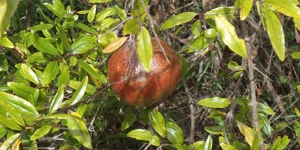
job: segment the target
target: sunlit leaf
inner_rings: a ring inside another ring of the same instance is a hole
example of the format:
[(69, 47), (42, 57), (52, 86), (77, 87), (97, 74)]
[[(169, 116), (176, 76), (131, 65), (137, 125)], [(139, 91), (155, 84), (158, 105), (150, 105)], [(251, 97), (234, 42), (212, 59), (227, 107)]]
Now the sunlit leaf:
[(25, 100), (21, 98), (11, 94), (3, 92), (0, 92), (0, 98), (1, 96), (0, 102), (7, 103), (8, 103), (14, 107), (16, 111), (20, 113), (22, 115), (28, 115), (35, 116), (35, 117), (39, 116), (39, 114), (36, 109), (32, 104)]
[(1, 119), (0, 120), (0, 124), (2, 124), (2, 125), (7, 127), (8, 128), (12, 130), (21, 131), (22, 129), (15, 121), (10, 118), (9, 119), (6, 115), (0, 114)]
[(130, 34), (134, 34), (138, 33), (138, 32), (140, 28), (140, 26), (137, 20), (138, 19), (130, 19), (132, 20), (128, 20), (125, 24), (123, 30), (123, 34), (125, 35)]
[(53, 113), (58, 109), (62, 102), (64, 97), (64, 85), (61, 85), (57, 91), (57, 92), (51, 102), (49, 110), (49, 114), (52, 114)]
[(204, 149), (205, 144), (204, 141), (198, 141), (196, 142), (195, 142), (189, 145), (189, 149), (192, 150), (200, 150)]
[(19, 125), (23, 127), (25, 126), (24, 120), (23, 119), (17, 110), (15, 110), (15, 109), (10, 103), (6, 103), (2, 102), (2, 104), (3, 108), (7, 111), (11, 119)]
[(282, 62), (285, 58), (285, 39), (283, 29), (280, 22), (279, 18), (277, 16), (274, 11), (273, 11), (266, 5), (264, 5), (264, 13), (266, 17), (266, 19), (267, 31), (271, 41), (272, 45), (273, 49), (274, 48), (277, 55)]
[(164, 29), (172, 28), (173, 27), (187, 22), (193, 19), (197, 14), (198, 13), (192, 12), (185, 12), (181, 13), (177, 15), (173, 16), (163, 23), (161, 27)]
[(20, 73), (24, 76), (23, 77), (36, 84), (39, 84), (39, 81), (37, 76), (30, 67), (29, 68), (26, 64), (22, 64), (21, 67)]
[(75, 104), (79, 101), (80, 101), (84, 94), (85, 93), (88, 81), (88, 77), (86, 76), (82, 81), (79, 87), (74, 93), (70, 100), (70, 106)]
[(62, 42), (65, 49), (65, 50), (70, 51), (70, 44), (66, 35), (65, 29), (61, 26), (57, 28), (59, 29), (58, 30), (59, 36)]
[(245, 58), (247, 57), (247, 53), (245, 43), (243, 39), (238, 38), (238, 37), (235, 31), (235, 27), (227, 20), (225, 16), (221, 15), (217, 15), (216, 17), (215, 15), (215, 20), (217, 29), (220, 33), (222, 38), (222, 40), (232, 51), (241, 56)]
[(223, 150), (238, 150), (236, 148), (232, 146), (227, 144), (221, 143), (220, 145), (222, 149)]
[[(80, 143), (87, 148), (92, 149), (92, 147), (91, 138), (84, 121), (81, 119), (68, 119), (67, 121), (67, 125), (70, 132), (75, 139)], [(72, 112), (71, 115), (79, 117), (81, 116), (76, 113), (76, 112)]]
[[(21, 138), (20, 133), (16, 133), (18, 134), (15, 134), (6, 139), (2, 144), (0, 148), (2, 150), (6, 150), (10, 148), (13, 150), (17, 150), (16, 146), (17, 147), (19, 147), (20, 141)], [(13, 145), (14, 145), (14, 147), (10, 147)]]
[(103, 83), (106, 84), (107, 82), (106, 77), (99, 71), (94, 70), (90, 65), (83, 61), (79, 59), (78, 62), (79, 66), (81, 67), (91, 75), (99, 80)]
[(146, 28), (143, 27), (141, 31), (138, 35), (137, 50), (138, 55), (141, 62), (144, 68), (147, 72), (150, 72), (151, 68), (151, 66), (153, 51), (152, 44), (150, 35)]
[(126, 41), (128, 37), (120, 37), (122, 38), (118, 38), (112, 42), (106, 47), (105, 48), (103, 51), (103, 53), (110, 53), (116, 50), (122, 46)]
[(27, 86), (23, 84), (15, 82), (8, 82), (7, 84), (10, 89), (13, 90), (14, 93), (19, 96), (25, 99), (29, 99), (31, 94), (32, 96), (33, 94), (35, 101), (38, 98), (39, 94), (39, 90), (29, 86)]
[(264, 3), (267, 4), (271, 5), (278, 11), (284, 14), (285, 15), (292, 17), (300, 18), (300, 9), (297, 5), (297, 4), (289, 2), (288, 2), (285, 0), (263, 0)]
[(213, 142), (211, 135), (209, 135), (206, 140), (205, 143), (204, 150), (212, 150), (212, 146)]
[(88, 21), (89, 22), (90, 22), (94, 21), (96, 13), (96, 5), (93, 5), (89, 12), (87, 17)]
[(40, 25), (36, 25), (28, 28), (30, 30), (49, 30), (50, 29), (55, 25), (51, 24), (38, 24)]
[(166, 136), (169, 141), (173, 144), (182, 144), (184, 140), (183, 132), (181, 128), (176, 124), (172, 122), (167, 122), (166, 125)]
[(239, 129), (240, 131), (244, 136), (248, 144), (252, 147), (252, 145), (254, 138), (254, 134), (251, 128), (244, 124), (238, 121), (236, 121)]
[(143, 129), (137, 129), (133, 130), (128, 133), (127, 132), (127, 136), (138, 140), (142, 140), (147, 141), (151, 140), (151, 132), (147, 130)]
[(223, 126), (206, 126), (205, 125), (204, 130), (211, 134), (222, 134), (223, 132)]
[(151, 124), (156, 132), (161, 136), (164, 137), (166, 136), (166, 126), (165, 121), (161, 113), (157, 111), (154, 109), (150, 110), (149, 110), (148, 114)]
[(87, 32), (94, 34), (98, 34), (98, 33), (95, 29), (88, 26), (80, 22), (76, 22), (75, 25), (79, 28)]
[(0, 45), (4, 47), (10, 48), (14, 48), (14, 44), (6, 37), (2, 37), (1, 39), (0, 37)]
[(199, 101), (198, 104), (199, 105), (207, 107), (218, 108), (224, 108), (228, 107), (231, 103), (229, 99), (225, 98), (215, 97), (211, 97), (213, 98), (206, 98)]
[(50, 84), (52, 80), (54, 80), (59, 72), (59, 68), (57, 62), (55, 61), (51, 61), (53, 62), (48, 63), (43, 73), (43, 77), (42, 82), (43, 85), (48, 84)]
[(40, 128), (36, 130), (35, 131), (31, 137), (30, 138), (31, 140), (35, 140), (40, 138), (44, 136), (51, 130), (52, 126), (50, 125), (45, 125)]
[(240, 3), (240, 7), (241, 11), (240, 14), (240, 18), (241, 20), (245, 20), (248, 16), (251, 10), (253, 2), (253, 0), (241, 0)]
[(0, 11), (1, 9), (0, 18), (0, 38), (1, 38), (3, 33), (6, 29), (8, 26), (10, 22), (11, 17), (15, 14), (14, 13), (18, 6), (19, 0), (1, 0), (0, 3)]

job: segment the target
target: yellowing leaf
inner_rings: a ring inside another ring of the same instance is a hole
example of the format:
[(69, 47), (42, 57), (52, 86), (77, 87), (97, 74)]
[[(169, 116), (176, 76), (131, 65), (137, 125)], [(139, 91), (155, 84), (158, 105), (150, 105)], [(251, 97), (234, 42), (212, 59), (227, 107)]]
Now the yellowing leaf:
[(251, 11), (253, 0), (240, 0), (240, 5), (241, 11), (240, 16), (241, 20), (245, 20), (249, 14), (250, 10)]
[(19, 148), (19, 145), (21, 140), (20, 140), (21, 138), (20, 133), (18, 133), (16, 134), (11, 136), (5, 140), (2, 144), (0, 148), (2, 150), (6, 150), (10, 148), (10, 146), (12, 146), (11, 149), (16, 150), (20, 149)]
[(252, 147), (252, 144), (254, 139), (254, 135), (252, 129), (246, 125), (238, 121), (236, 121), (239, 129), (242, 134), (244, 135), (246, 140), (248, 144)]
[(225, 16), (221, 15), (217, 15), (216, 17), (215, 15), (215, 20), (217, 29), (220, 33), (223, 41), (232, 51), (241, 56), (244, 58), (248, 57), (247, 56), (247, 53), (245, 43), (243, 39), (238, 38), (237, 34), (236, 34), (234, 26), (227, 20)]
[(277, 55), (282, 62), (285, 58), (285, 39), (282, 26), (281, 25), (279, 18), (277, 16), (274, 11), (273, 11), (266, 5), (264, 5), (263, 10), (264, 8), (264, 13), (266, 17), (266, 21), (267, 31), (271, 41), (273, 47)]
[(122, 38), (118, 38), (116, 39), (107, 46), (105, 48), (103, 51), (103, 53), (110, 53), (118, 49), (119, 48), (126, 42), (127, 38), (128, 37), (120, 37)]

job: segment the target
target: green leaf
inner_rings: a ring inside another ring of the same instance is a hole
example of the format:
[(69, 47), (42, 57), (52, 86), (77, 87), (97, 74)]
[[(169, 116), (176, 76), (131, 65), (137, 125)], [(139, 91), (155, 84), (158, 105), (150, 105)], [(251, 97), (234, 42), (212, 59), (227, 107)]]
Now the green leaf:
[(194, 36), (196, 36), (196, 37), (200, 35), (201, 33), (202, 28), (200, 20), (196, 20), (193, 24), (192, 23), (191, 30)]
[(260, 146), (259, 141), (260, 143), (260, 138), (258, 134), (258, 132), (259, 131), (255, 132), (253, 141), (252, 145), (251, 150), (260, 150)]
[(264, 114), (258, 113), (259, 120), (262, 120), (263, 121), (263, 125), (261, 130), (265, 133), (265, 134), (270, 136), (272, 134), (273, 130), (273, 128), (271, 126), (270, 122), (266, 117)]
[[(294, 122), (294, 127), (295, 133), (297, 137), (300, 137), (300, 123), (297, 121)], [(300, 144), (300, 140), (298, 140), (298, 144)]]
[(134, 114), (129, 114), (126, 118), (122, 124), (121, 129), (121, 131), (123, 131), (128, 128), (133, 124), (136, 119), (136, 115)]
[(30, 30), (37, 30), (35, 31), (42, 30), (49, 30), (50, 29), (55, 25), (51, 24), (38, 24), (40, 25), (36, 25), (28, 28)]
[(88, 77), (86, 76), (82, 81), (79, 87), (74, 93), (70, 100), (70, 104), (69, 105), (71, 106), (75, 104), (79, 101), (80, 101), (80, 100), (83, 96), (86, 90), (87, 85), (88, 81)]
[(206, 126), (205, 125), (204, 130), (211, 134), (222, 134), (223, 132), (223, 126)]
[(147, 72), (150, 72), (151, 68), (151, 66), (153, 51), (152, 44), (150, 35), (146, 28), (143, 27), (141, 31), (138, 35), (137, 50), (138, 55), (141, 62), (144, 68)]
[(10, 89), (13, 90), (14, 93), (21, 97), (25, 99), (29, 99), (31, 94), (32, 95), (33, 95), (35, 100), (37, 100), (37, 99), (39, 95), (39, 90), (23, 84), (15, 82), (8, 82), (7, 84)]
[(222, 149), (223, 150), (238, 150), (236, 148), (230, 145), (229, 145), (222, 143), (220, 145)]
[(49, 110), (49, 114), (51, 114), (55, 112), (60, 106), (63, 100), (64, 96), (64, 85), (61, 85), (58, 90), (53, 99), (51, 102)]
[(101, 73), (96, 72), (93, 68), (86, 63), (80, 59), (78, 61), (79, 66), (81, 67), (91, 75), (99, 80), (103, 83), (106, 84), (107, 82), (106, 77)]
[(25, 126), (24, 120), (23, 119), (19, 113), (15, 109), (11, 104), (2, 102), (2, 105), (9, 115), (11, 119), (19, 125), (23, 127)]
[[(126, 14), (124, 10), (117, 6), (115, 6), (115, 8), (117, 12), (117, 13), (123, 22), (124, 21), (125, 21), (127, 17), (126, 18)], [(123, 32), (124, 32), (124, 31), (123, 30)]]
[(248, 16), (251, 10), (253, 2), (253, 0), (241, 0), (240, 3), (241, 1), (240, 6), (241, 10), (240, 14), (240, 18), (241, 20), (245, 20)]
[(285, 135), (281, 140), (280, 144), (277, 146), (277, 148), (278, 150), (282, 150), (286, 148), (290, 141), (290, 138), (289, 140), (288, 136)]
[(252, 145), (254, 138), (254, 134), (251, 128), (242, 123), (238, 121), (236, 121), (239, 129), (240, 131), (244, 136), (248, 144), (252, 147)]
[(89, 22), (90, 22), (94, 21), (96, 13), (96, 5), (93, 5), (89, 12), (87, 17), (88, 21)]
[(243, 71), (244, 69), (244, 68), (240, 66), (237, 62), (230, 60), (228, 64), (228, 68), (233, 71)]
[(59, 71), (59, 69), (58, 65), (56, 61), (53, 61), (49, 63), (46, 67), (43, 73), (42, 84), (43, 85), (50, 84), (51, 82), (51, 81), (55, 79)]
[(188, 63), (186, 59), (181, 55), (180, 56), (181, 70), (180, 78), (182, 79), (184, 76), (185, 78), (185, 76), (188, 72)]
[(192, 12), (183, 12), (185, 13), (181, 13), (177, 15), (173, 16), (163, 23), (161, 27), (164, 29), (166, 29), (171, 28), (176, 26), (187, 22), (193, 19), (197, 14), (198, 13)]
[(211, 28), (204, 30), (204, 35), (206, 38), (215, 39), (217, 37), (218, 33), (216, 30), (217, 29)]
[(10, 118), (9, 119), (6, 115), (0, 114), (1, 119), (0, 120), (0, 124), (1, 124), (12, 130), (21, 131), (22, 129), (15, 121)]
[(294, 53), (290, 54), (293, 59), (295, 59), (300, 60), (300, 52), (292, 52)]
[[(59, 70), (60, 68), (60, 76), (58, 78), (58, 84), (59, 86), (63, 84), (65, 85), (66, 84), (70, 81), (70, 77), (69, 66), (64, 63), (60, 63)], [(70, 62), (72, 63), (71, 59)]]
[(2, 46), (8, 48), (14, 48), (14, 44), (6, 37), (2, 37), (1, 39), (0, 37), (0, 46)]
[(215, 97), (211, 97), (213, 98), (206, 98), (199, 101), (198, 104), (199, 105), (207, 107), (216, 108), (224, 108), (228, 107), (231, 103), (229, 99), (225, 98)]
[(42, 119), (60, 119), (64, 120), (75, 119), (81, 120), (82, 119), (78, 116), (76, 116), (68, 114), (51, 114), (53, 115), (49, 115), (41, 118)]
[(140, 26), (137, 20), (137, 18), (133, 19), (131, 19), (126, 22), (123, 28), (123, 34), (125, 35), (130, 34), (134, 34), (138, 33), (138, 32), (140, 28)]
[(34, 47), (40, 51), (44, 53), (47, 53), (53, 55), (58, 55), (58, 49), (55, 48), (47, 39), (37, 36), (34, 41), (33, 44)]
[[(20, 145), (16, 143), (19, 143), (21, 139), (20, 133), (16, 133), (18, 134), (15, 134), (6, 139), (2, 144), (0, 148), (2, 150), (8, 150), (10, 147), (12, 150), (16, 150), (16, 146)], [(16, 144), (18, 145), (15, 145)]]
[(79, 28), (85, 31), (96, 35), (97, 34), (99, 33), (95, 30), (95, 29), (88, 26), (82, 23), (78, 22), (76, 22), (75, 25)]
[(158, 136), (154, 135), (153, 135), (149, 141), (150, 144), (155, 146), (159, 146), (160, 144), (160, 140)]
[(143, 129), (137, 129), (133, 130), (128, 133), (127, 132), (127, 136), (138, 140), (150, 141), (152, 136), (151, 137), (151, 132), (147, 130)]
[(260, 102), (259, 102), (257, 106), (258, 112), (261, 112), (268, 115), (273, 115), (274, 113), (274, 111), (272, 110), (273, 109), (268, 106)]
[(206, 140), (205, 143), (204, 150), (212, 150), (212, 146), (213, 142), (211, 135), (209, 135)]
[(19, 0), (1, 0), (0, 3), (0, 11), (1, 9), (0, 18), (0, 39), (2, 36), (3, 32), (7, 29), (10, 22), (11, 17), (15, 14), (14, 13), (18, 6)]
[(88, 105), (86, 104), (81, 104), (77, 107), (76, 112), (80, 115), (81, 119), (88, 108)]
[[(80, 81), (70, 80), (68, 86), (69, 86), (74, 89), (77, 90), (79, 87), (81, 83)], [(97, 89), (93, 86), (89, 84), (88, 84), (85, 92), (91, 94), (93, 94), (96, 90)]]
[(247, 56), (247, 53), (245, 43), (243, 39), (239, 39), (235, 31), (235, 27), (227, 20), (225, 16), (221, 15), (217, 15), (216, 17), (215, 15), (215, 20), (217, 29), (220, 33), (223, 41), (232, 51), (241, 56), (244, 58), (248, 57)]
[(273, 11), (266, 5), (264, 5), (264, 13), (266, 17), (266, 21), (267, 31), (271, 41), (272, 45), (273, 49), (274, 48), (277, 55), (282, 62), (285, 58), (285, 39), (282, 26), (281, 25), (279, 18), (277, 16), (274, 11)]
[(119, 19), (107, 18), (101, 21), (101, 29), (103, 30), (107, 29), (111, 29), (111, 27), (115, 27), (112, 25), (115, 25), (119, 23), (121, 21)]
[(36, 109), (32, 104), (25, 100), (21, 98), (11, 94), (3, 92), (0, 92), (0, 98), (1, 96), (0, 102), (3, 102), (4, 104), (8, 103), (14, 107), (14, 109), (18, 112), (23, 116), (24, 115), (28, 115), (32, 117), (32, 116), (37, 117), (39, 116), (39, 114)]
[(21, 68), (20, 72), (23, 77), (32, 82), (36, 84), (37, 86), (39, 83), (38, 79), (37, 77), (35, 73), (34, 73), (32, 69), (25, 64), (21, 64)]
[(109, 7), (105, 9), (100, 12), (96, 15), (96, 21), (100, 22), (101, 21), (107, 17), (110, 16), (117, 14), (116, 9), (112, 8), (113, 7)]
[[(294, 110), (297, 116), (300, 117), (300, 110), (299, 112), (298, 108), (294, 108)], [(300, 137), (300, 136), (299, 135), (299, 137)]]
[(150, 111), (149, 109), (148, 114), (151, 124), (156, 132), (161, 136), (164, 137), (166, 136), (166, 126), (165, 121), (161, 113), (157, 111), (154, 109), (151, 110)]
[(65, 50), (70, 51), (70, 44), (66, 35), (65, 29), (61, 26), (57, 28), (59, 29), (58, 30), (59, 36), (62, 42), (65, 49)]
[(183, 132), (180, 127), (176, 124), (172, 122), (167, 122), (166, 125), (166, 136), (169, 141), (173, 144), (175, 145), (176, 144), (182, 144), (184, 140)]
[(229, 20), (235, 18), (235, 16), (234, 16), (236, 9), (235, 11), (234, 7), (218, 7), (216, 8), (211, 10), (205, 13), (205, 17), (206, 21), (211, 27), (215, 28), (216, 26), (215, 20), (215, 16), (219, 15), (223, 15), (224, 16)]
[(193, 47), (191, 48), (190, 49), (189, 47), (188, 52), (194, 52), (194, 51), (203, 49), (208, 47), (210, 43), (211, 44), (214, 40), (215, 39), (211, 39), (206, 37), (202, 34), (201, 35), (196, 38), (197, 39), (192, 40), (191, 44), (189, 44)]
[(50, 125), (45, 125), (40, 128), (36, 130), (35, 131), (31, 137), (30, 138), (31, 140), (35, 140), (40, 138), (44, 136), (51, 130), (52, 126)]
[[(300, 9), (297, 5), (297, 4), (289, 2), (288, 2), (285, 0), (263, 0), (264, 4), (268, 4), (273, 6), (276, 10), (290, 17), (300, 18)], [(265, 6), (266, 8), (266, 5)], [(267, 19), (267, 16), (266, 17)]]
[(85, 36), (80, 39), (74, 42), (71, 46), (71, 50), (73, 54), (81, 54), (87, 52), (89, 50), (90, 50), (95, 47), (95, 43), (97, 40), (98, 39), (94, 36)]
[[(80, 143), (87, 148), (92, 149), (91, 138), (84, 121), (81, 119), (68, 119), (67, 121), (67, 125), (70, 132), (73, 137)], [(79, 116), (76, 112), (75, 112), (70, 113), (74, 116), (80, 117)]]
[(39, 12), (41, 12), (41, 14), (48, 23), (54, 24), (54, 21), (51, 19), (46, 15), (44, 13), (40, 7), (39, 8)]
[(189, 145), (189, 149), (192, 150), (200, 150), (204, 149), (205, 144), (204, 141), (196, 141), (198, 142), (194, 142), (194, 143)]

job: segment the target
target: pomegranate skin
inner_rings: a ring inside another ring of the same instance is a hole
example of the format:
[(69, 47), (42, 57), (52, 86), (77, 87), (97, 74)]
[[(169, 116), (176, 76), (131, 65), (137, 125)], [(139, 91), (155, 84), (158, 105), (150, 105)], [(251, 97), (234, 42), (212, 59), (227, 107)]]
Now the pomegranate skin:
[(162, 100), (168, 97), (175, 89), (177, 85), (180, 80), (180, 73), (181, 65), (178, 57), (171, 47), (166, 43), (160, 39), (161, 46), (162, 45), (170, 63), (166, 59), (161, 49), (157, 40), (153, 38), (152, 40), (153, 50), (153, 54), (151, 64), (151, 68), (150, 73), (146, 72), (139, 59), (137, 53), (135, 49), (130, 49), (128, 42), (127, 42), (116, 51), (110, 58), (108, 64), (108, 79), (111, 84), (111, 88), (120, 99), (123, 100), (129, 104), (135, 106), (149, 106)]

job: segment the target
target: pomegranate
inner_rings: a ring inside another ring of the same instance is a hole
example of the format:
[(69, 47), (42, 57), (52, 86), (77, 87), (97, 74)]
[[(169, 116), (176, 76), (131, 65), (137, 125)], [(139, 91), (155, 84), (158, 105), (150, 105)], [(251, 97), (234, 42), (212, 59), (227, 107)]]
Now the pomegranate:
[(162, 100), (166, 99), (175, 89), (180, 79), (180, 73), (181, 65), (178, 57), (172, 48), (166, 43), (160, 40), (160, 42), (168, 59), (167, 60), (156, 39), (152, 38), (153, 54), (151, 64), (151, 68), (150, 72), (146, 72), (139, 59), (136, 49), (131, 49), (128, 41), (116, 51), (110, 58), (108, 64), (108, 79), (111, 84), (111, 88), (120, 99), (126, 102), (131, 105), (138, 106), (149, 106)]

